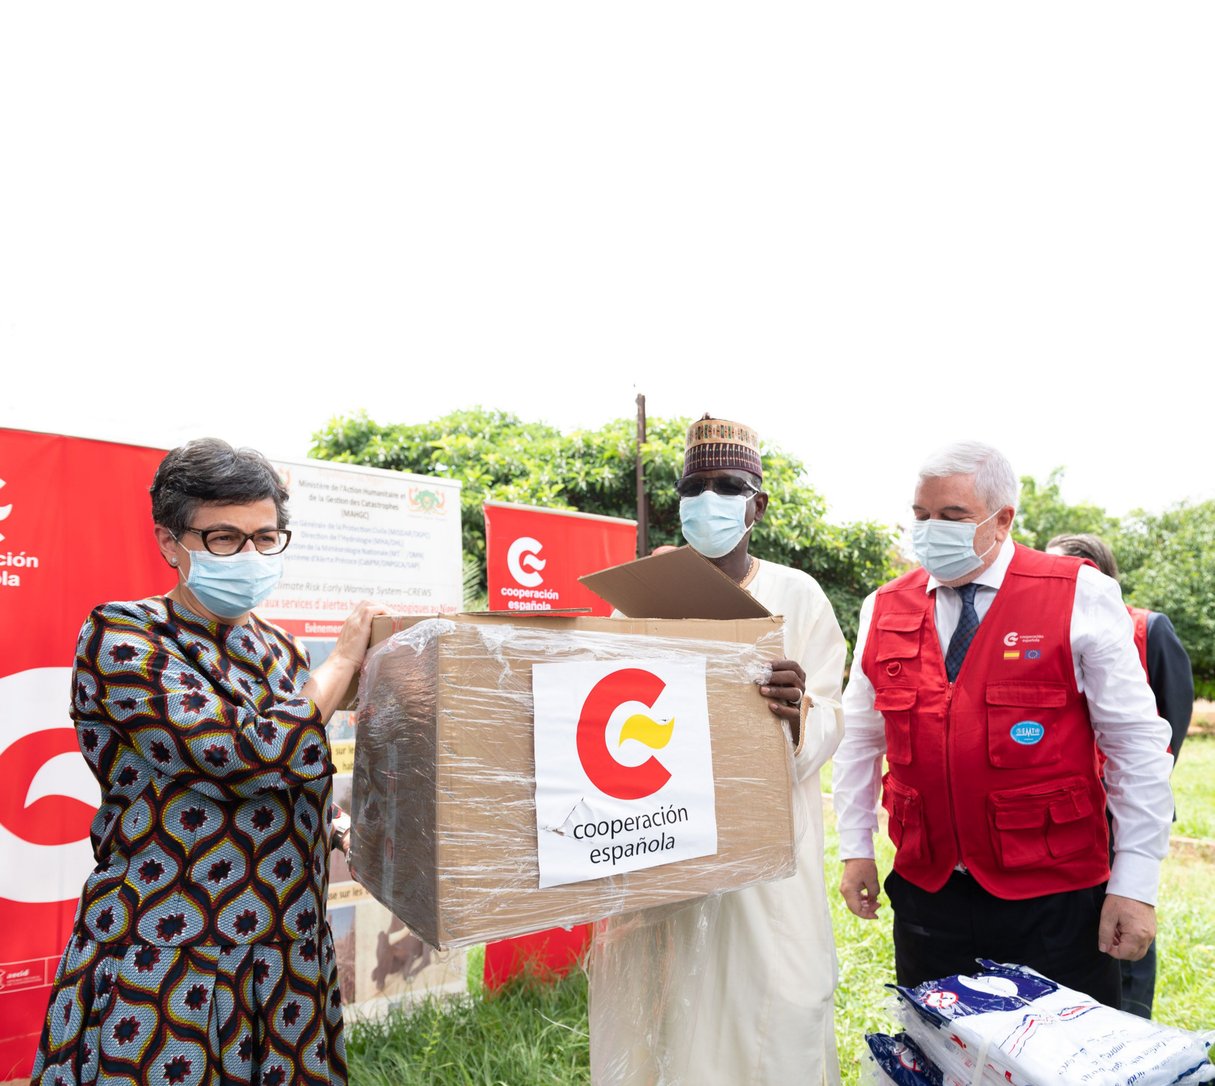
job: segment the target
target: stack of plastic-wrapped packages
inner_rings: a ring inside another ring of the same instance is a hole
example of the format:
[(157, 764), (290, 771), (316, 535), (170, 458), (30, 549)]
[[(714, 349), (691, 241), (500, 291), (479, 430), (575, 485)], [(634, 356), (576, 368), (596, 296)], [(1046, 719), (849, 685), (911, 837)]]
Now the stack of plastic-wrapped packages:
[(1009, 1086), (1164, 1086), (1215, 1081), (1215, 1064), (1210, 1061), (1215, 1032), (1199, 1033), (1163, 1026), (1105, 1006), (1083, 994), (1055, 983), (1028, 967), (983, 961), (977, 973), (947, 977), (911, 988), (892, 986), (898, 994), (896, 1012), (904, 1031), (894, 1036), (867, 1034), (871, 1057), (867, 1066), (870, 1083), (880, 1086)]

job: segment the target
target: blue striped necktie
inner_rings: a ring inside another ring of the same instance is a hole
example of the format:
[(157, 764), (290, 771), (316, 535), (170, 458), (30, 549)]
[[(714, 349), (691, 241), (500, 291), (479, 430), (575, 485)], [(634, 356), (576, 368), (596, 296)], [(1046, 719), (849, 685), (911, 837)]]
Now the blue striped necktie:
[(945, 658), (947, 675), (950, 682), (955, 680), (967, 651), (978, 629), (980, 621), (974, 606), (974, 598), (979, 586), (975, 582), (954, 588), (962, 602), (962, 609), (958, 624), (951, 638)]

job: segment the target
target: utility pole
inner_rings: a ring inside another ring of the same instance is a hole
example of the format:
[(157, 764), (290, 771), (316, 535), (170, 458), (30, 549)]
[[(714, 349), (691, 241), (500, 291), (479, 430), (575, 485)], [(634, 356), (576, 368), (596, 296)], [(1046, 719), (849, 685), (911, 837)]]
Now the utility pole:
[(639, 558), (649, 554), (648, 505), (645, 487), (644, 466), (642, 452), (642, 446), (646, 440), (645, 394), (638, 394), (636, 398), (637, 412), (636, 492), (637, 522), (637, 542)]

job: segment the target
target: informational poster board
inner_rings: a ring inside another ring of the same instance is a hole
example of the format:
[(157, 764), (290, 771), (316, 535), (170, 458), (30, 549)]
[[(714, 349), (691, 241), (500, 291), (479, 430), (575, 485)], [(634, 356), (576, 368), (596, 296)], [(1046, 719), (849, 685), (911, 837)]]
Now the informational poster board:
[[(28, 1074), (46, 1010), (50, 983), (68, 936), (82, 883), (94, 864), (87, 832), (101, 793), (79, 752), (69, 716), (71, 671), (78, 628), (93, 607), (108, 600), (141, 598), (170, 590), (176, 580), (154, 546), (148, 487), (165, 450), (0, 428), (0, 1081)], [(416, 613), (454, 611), (461, 603), (459, 491), (455, 482), (307, 460), (277, 465), (290, 486), (293, 539), (285, 557), (285, 579), (260, 612), (302, 638), (318, 664), (328, 653), (345, 614), (361, 597), (380, 600), (393, 610)], [(349, 879), (339, 854), (333, 854), (330, 906), (342, 991), (353, 1013), (374, 1010), (418, 987), (462, 989), (466, 970), (462, 955), (434, 955)], [(354, 731), (348, 714), (338, 714), (330, 725), (336, 765), (335, 798), (348, 807)]]
[(396, 614), (431, 614), (458, 611), (462, 602), (460, 495), (458, 482), (371, 468), (317, 461), (275, 462), (291, 493), (290, 510), (293, 539), (285, 555), (285, 574), (274, 595), (257, 612), (298, 637), (322, 640), (336, 638), (345, 617), (361, 599), (375, 599)]
[[(274, 595), (257, 609), (260, 615), (303, 640), (315, 666), (327, 657), (346, 617), (361, 599), (375, 600), (394, 614), (432, 614), (458, 611), (462, 603), (460, 484), (454, 481), (321, 461), (275, 462), (290, 491), (292, 542), (285, 555), (285, 574)], [(351, 878), (342, 854), (331, 855), (329, 918), (338, 958), (339, 982), (349, 1015), (375, 1015), (394, 1002), (416, 993), (465, 990), (466, 956), (463, 950), (437, 952), (430, 949)], [(328, 727), (335, 766), (334, 799), (345, 811), (351, 809), (355, 725), (353, 712), (337, 712)]]

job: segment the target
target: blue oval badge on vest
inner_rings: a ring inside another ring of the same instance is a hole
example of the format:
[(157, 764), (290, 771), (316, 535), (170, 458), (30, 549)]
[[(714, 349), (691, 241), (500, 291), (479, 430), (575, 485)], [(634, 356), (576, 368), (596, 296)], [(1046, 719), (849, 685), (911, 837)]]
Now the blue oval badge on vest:
[(1028, 746), (1037, 744), (1043, 739), (1045, 732), (1044, 725), (1034, 721), (1022, 721), (1013, 725), (1009, 733), (1014, 742)]

